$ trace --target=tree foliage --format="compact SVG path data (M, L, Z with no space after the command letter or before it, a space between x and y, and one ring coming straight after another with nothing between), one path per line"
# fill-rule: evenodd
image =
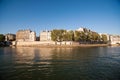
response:
M52 40L55 41L75 41L85 43L100 43L102 39L102 41L102 42L106 42L107 40L107 36L106 35L102 35L102 38L101 37L97 32L89 31L91 30L77 31L71 31L61 30L63 29L59 30L54 29L53 31L52 29L51 36Z
M80 31L75 31L75 38L74 36L75 41L84 42L95 42L96 40L96 42L100 41L100 35L99 34L95 32L91 32L87 31L86 32Z
M5 36L2 34L0 34L0 41L4 41L5 40Z
M63 41L63 35L65 31L65 30L62 29L60 30L55 29L51 31L51 37L53 41Z
M73 41L74 39L74 32L72 31L67 31L62 29L60 30L54 29L53 31L52 29L51 36L52 40L55 41Z
M101 40L104 42L107 42L107 36L104 34L100 35L102 36Z
M75 40L76 41L80 41L80 32L79 31L75 31L74 41Z
M73 41L74 39L74 32L72 31L65 31L63 35L63 41Z
M92 32L92 40L95 41L99 41L100 39L100 35L98 33L94 32Z

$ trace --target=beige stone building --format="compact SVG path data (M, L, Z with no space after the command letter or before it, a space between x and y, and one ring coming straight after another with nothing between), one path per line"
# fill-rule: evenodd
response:
M16 39L16 35L15 34L11 34L9 33L5 35L5 41L14 41Z
M120 44L120 35L110 35L110 44Z
M16 34L16 41L36 41L36 33L30 30L19 30Z
M40 41L51 41L51 31L42 31L40 34Z

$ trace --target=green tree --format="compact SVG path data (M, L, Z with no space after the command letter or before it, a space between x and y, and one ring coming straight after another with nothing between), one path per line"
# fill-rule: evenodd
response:
M57 41L58 37L57 33L58 35L58 30L52 30L51 33L51 38L53 41Z
M63 41L63 35L65 32L66 31L62 29L60 30L55 29L51 31L51 39L54 41Z
M68 41L69 39L69 34L66 30L63 35L63 41Z
M4 41L5 40L5 36L2 34L0 34L0 41Z
M59 32L58 36L58 41L63 41L63 37L65 30L62 29L57 31Z
M92 32L88 32L87 35L87 41L91 42L93 39Z
M75 31L74 38L75 41L80 41L80 37L81 35L79 31Z
M98 33L94 32L92 32L92 40L95 41L100 41L100 35Z
M74 31L70 30L72 31L69 31L70 36L70 40L73 41L74 41Z
M87 34L85 34L85 32L80 31L82 32L79 31L75 31L75 38L74 36L75 41L80 41L85 42L87 39Z
M63 40L66 41L73 41L74 39L74 32L72 31L65 31L63 35Z
M107 42L107 35L103 34L100 36L102 36L101 40L104 42Z

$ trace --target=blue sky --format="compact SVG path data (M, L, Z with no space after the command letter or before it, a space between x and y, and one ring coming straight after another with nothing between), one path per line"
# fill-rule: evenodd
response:
M33 31L35 31L39 36L40 31L45 30L59 29L63 29L74 30L80 27L85 27L95 31L99 33L119 34L120 34L120 0L0 0L0 33L4 34L9 33L15 33L20 29L30 29Z

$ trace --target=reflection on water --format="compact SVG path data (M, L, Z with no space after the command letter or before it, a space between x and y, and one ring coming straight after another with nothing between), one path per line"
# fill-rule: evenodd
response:
M120 78L120 47L100 47L74 48L42 48L24 47L13 48L9 47L3 47L5 48L0 48L0 80L2 79L5 80L39 80L119 80Z
M26 63L33 64L39 62L41 61L39 60L47 60L51 59L51 54L52 56L51 51L53 49L49 49L43 48L44 49L36 48L28 48L24 47L26 48L17 48L16 50L16 54L17 54L15 58L17 59L15 60L17 64L18 63ZM43 63L42 61L41 63Z

